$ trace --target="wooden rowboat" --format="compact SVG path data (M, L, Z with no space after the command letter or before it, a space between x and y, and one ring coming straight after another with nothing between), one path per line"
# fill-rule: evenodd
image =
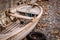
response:
M8 32L7 30L3 31L2 33L0 33L0 40L7 40L8 38L13 37L13 39L10 40L21 40L25 37L34 29L39 20L39 21L43 13L43 10L41 6L38 5L38 4L34 4L36 7L33 8L32 7L31 5L22 5L15 8L14 9L11 9L11 13L9 15L18 18L28 19L27 19L32 21L25 25L24 27L19 27L20 26L19 21L16 21L17 22L12 23L9 25L10 26L10 28L8 27L7 29L11 32ZM24 16L19 14L20 13L22 12L26 14L28 14L30 13L38 16L35 17ZM7 31L6 33L3 33L4 32ZM15 37L13 37L14 35ZM13 26L15 26L13 27ZM19 25L19 26L18 26ZM14 29L15 28L15 29ZM10 29L10 30L9 29ZM13 29L14 29L14 30Z

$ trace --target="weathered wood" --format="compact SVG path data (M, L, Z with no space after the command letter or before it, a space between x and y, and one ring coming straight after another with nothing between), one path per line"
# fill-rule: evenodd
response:
M0 40L5 40L19 33L21 34L19 34L20 36L16 39L14 40L19 40L20 39L21 40L22 39L32 31L35 27L41 17L43 13L43 11L42 7L39 6L39 7L41 10L40 14L34 19L33 18L32 22L29 23L23 27L19 28L17 28L13 31L9 33L4 34L0 34ZM37 6L38 6L38 5L37 4Z
M23 16L16 13L14 14L9 14L12 16L19 18L31 19L35 19L33 17Z
M31 24L27 25L27 26L23 31L18 33L14 38L11 39L14 40L22 40L25 36L26 38L27 33L28 35L30 31L31 32L33 28L34 30L35 24L36 23L37 25L36 21L37 23L39 19L40 19L42 14L43 10L40 11L42 11L41 14L41 16L40 14L34 21L33 19L33 22ZM43 9L41 7L39 8ZM40 16L40 17L40 18L38 17ZM37 19L38 19L38 20L37 21ZM34 24L34 25L33 26L33 24ZM29 28L29 26L30 26L30 27Z

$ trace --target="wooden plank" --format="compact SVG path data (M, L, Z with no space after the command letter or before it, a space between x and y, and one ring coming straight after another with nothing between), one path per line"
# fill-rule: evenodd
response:
M20 15L17 13L13 14L9 14L12 16L19 18L31 19L35 19L32 17L24 16Z

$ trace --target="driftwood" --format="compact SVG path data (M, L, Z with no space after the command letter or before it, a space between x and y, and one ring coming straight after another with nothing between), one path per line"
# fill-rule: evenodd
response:
M37 5L41 11L40 11L39 15L35 18L28 17L16 14L11 14L9 15L14 16L20 18L33 19L32 22L28 23L26 26L19 28L17 28L13 31L9 33L4 34L0 34L0 40L5 40L19 33L19 37L14 40L21 40L25 37L33 30L40 19L43 13L43 10L41 6Z

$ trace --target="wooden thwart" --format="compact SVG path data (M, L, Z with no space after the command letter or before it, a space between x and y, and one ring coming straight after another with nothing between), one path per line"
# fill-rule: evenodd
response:
M14 14L9 14L12 16L19 18L31 19L35 19L32 17L31 17L20 15L16 13Z

